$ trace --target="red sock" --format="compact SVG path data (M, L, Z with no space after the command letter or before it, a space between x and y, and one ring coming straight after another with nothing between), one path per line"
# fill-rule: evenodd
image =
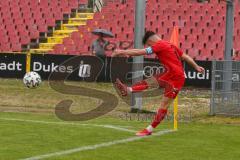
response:
M134 93L144 91L145 90L149 87L146 81L142 81L140 82L139 82L135 84L130 88L132 88L132 92Z
M164 118L165 117L167 113L167 109L162 109L160 108L157 112L155 116L151 125L153 128L156 128Z

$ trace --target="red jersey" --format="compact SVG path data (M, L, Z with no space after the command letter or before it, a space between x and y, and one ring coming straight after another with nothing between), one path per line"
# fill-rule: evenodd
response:
M157 55L160 62L165 68L166 69L165 73L168 75L174 76L172 75L183 76L184 78L184 69L181 61L181 57L183 54L183 52L177 47L169 42L161 40L151 47L152 48L152 52L156 54Z

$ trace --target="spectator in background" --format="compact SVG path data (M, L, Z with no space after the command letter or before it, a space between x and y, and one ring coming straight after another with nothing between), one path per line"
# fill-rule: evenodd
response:
M99 57L103 57L107 56L105 54L105 48L109 43L108 41L104 40L103 36L104 37L102 34L99 34L97 39L94 41L93 42L91 46L92 52L92 54L97 56Z
M113 32L112 34L110 31L103 29L95 29L92 33L97 36L99 37L93 42L91 46L92 52L92 54L97 56L99 57L103 57L107 56L105 54L105 50L106 46L110 43L107 41L103 39L106 38L114 38Z

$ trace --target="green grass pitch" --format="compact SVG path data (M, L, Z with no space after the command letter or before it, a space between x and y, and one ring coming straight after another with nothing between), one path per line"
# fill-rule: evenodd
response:
M78 96L66 95L58 93L53 90L44 82L40 88L32 90L25 88L20 80L6 80L0 79L0 86L1 91L0 96L0 160L17 160L35 157L40 157L44 155L51 155L41 159L52 160L127 160L145 159L157 160L161 159L184 160L237 160L240 156L239 145L240 147L240 122L239 118L208 117L206 104L209 98L208 93L204 91L204 95L198 96L189 91L184 91L180 96L179 112L188 116L191 112L192 119L186 122L180 122L178 131L165 134L152 136L145 138L135 139L134 132L144 127L149 124L149 120L128 119L123 117L130 109L119 99L119 106L112 112L99 118L84 122L66 122L58 119L54 114L54 105L60 100L67 97L74 100L72 111L77 113L86 111L100 103L99 100ZM147 99L143 102L145 110L153 110L157 108L152 104L158 102L159 97ZM115 94L111 84L89 84L90 87L107 91ZM163 131L168 129L172 129L172 121L165 121L155 132ZM68 153L67 151L76 149L75 152ZM82 85L82 83L72 83L76 85ZM56 154L51 156L52 152Z

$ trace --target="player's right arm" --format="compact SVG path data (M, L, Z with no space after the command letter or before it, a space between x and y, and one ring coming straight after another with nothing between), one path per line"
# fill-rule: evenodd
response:
M183 53L181 57L181 59L185 61L197 71L201 73L204 73L205 71L205 69L197 64L192 58L185 53Z
M122 50L116 50L114 51L112 56L114 57L117 56L140 56L148 54L152 54L153 52L151 48L151 47L143 49L138 49Z

